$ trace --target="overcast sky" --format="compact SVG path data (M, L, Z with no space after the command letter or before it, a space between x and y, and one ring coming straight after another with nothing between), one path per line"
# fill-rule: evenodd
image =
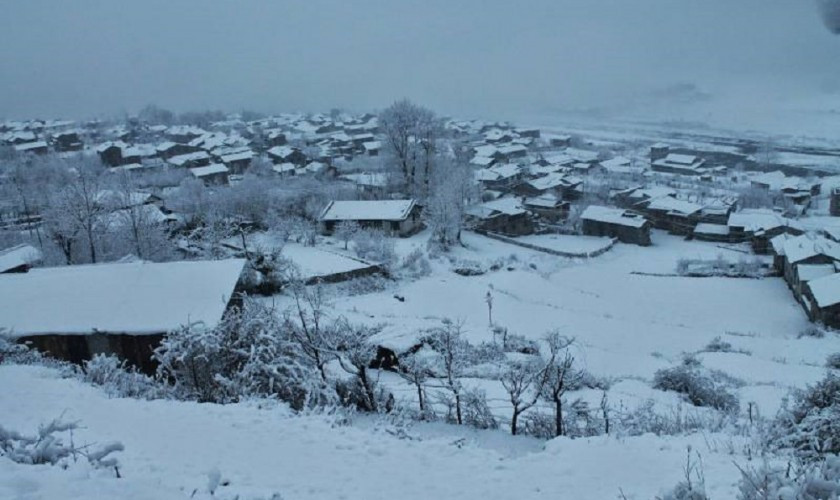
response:
M149 102L176 110L205 109L277 111L380 108L399 97L408 97L445 114L512 119L570 111L610 113L683 107L702 102L709 110L750 99L755 107L799 99L810 101L840 95L840 38L826 29L812 0L572 0L264 1L94 0L54 1L25 0L4 3L0 20L0 117L78 117L135 111Z

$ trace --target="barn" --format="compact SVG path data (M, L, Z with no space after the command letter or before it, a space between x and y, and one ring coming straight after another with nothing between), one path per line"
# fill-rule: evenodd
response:
M399 200L332 201L324 209L320 217L320 227L322 234L328 235L332 233L340 222L356 222L360 227L378 229L387 233L404 237L412 234L422 228L420 217L422 209L414 199Z
M591 205L585 209L581 215L583 234L593 236L606 236L618 238L621 242L647 246L651 245L650 231L652 225L648 220L641 216L619 208Z
M99 353L114 354L146 372L153 372L156 367L151 355L166 333L185 325L199 325L210 328L215 327L236 297L236 288L245 263L243 258L215 261L191 261L160 263L137 262L88 265L33 269L26 273L0 275L0 333L9 338L31 346L54 357L76 363L81 363Z

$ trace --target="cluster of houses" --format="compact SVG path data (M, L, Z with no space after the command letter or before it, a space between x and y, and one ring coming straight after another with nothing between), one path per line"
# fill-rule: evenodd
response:
M233 177L244 173L256 157L263 155L273 163L273 170L281 175L316 174L330 170L337 159L349 160L356 156L377 156L382 144L377 138L378 129L377 116L370 114L356 116L342 115L331 116L321 114L311 115L286 114L247 122L235 117L203 127L189 125L149 125L132 118L126 124L105 128L98 122L79 123L68 121L50 121L0 122L0 143L20 153L45 154L49 152L69 154L81 151L97 154L105 165L116 171L136 171L153 172L171 168L188 170L190 174L209 185L227 184Z

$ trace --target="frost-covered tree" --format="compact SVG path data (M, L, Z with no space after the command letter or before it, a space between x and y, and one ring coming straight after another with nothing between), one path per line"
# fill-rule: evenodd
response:
M376 353L376 346L371 339L380 332L382 328L358 324L353 324L341 318L336 321L329 339L329 346L330 352L339 365L345 372L353 377L354 388L358 406L363 410L376 412L386 408L381 408L377 396L377 381L371 377L369 366Z
M379 114L379 125L384 135L386 150L394 167L402 176L406 186L410 189L425 192L438 150L438 141L444 132L441 120L430 110L404 99L394 103Z
M462 397L463 387L461 381L467 361L468 344L463 338L463 323L459 321L453 321L449 319L444 319L441 325L431 330L427 338L431 347L441 355L440 364L441 381L445 389L451 393L454 402L456 423L460 425L464 423L462 407Z
M516 435L518 431L518 423L521 415L536 404L546 383L547 367L541 363L539 357L530 356L526 359L517 358L507 361L502 368L500 374L500 381L508 395L512 410L510 429L512 435Z
M344 249L347 250L349 243L360 229L359 225L356 221L350 220L342 221L336 226L334 233L335 237L344 244Z
M545 361L545 382L541 388L541 392L544 398L552 404L554 409L555 436L561 436L565 435L564 422L564 397L567 392L578 385L582 374L574 368L574 358L570 352L570 348L575 340L566 337L555 331L546 335L545 342L547 346L547 353Z
M432 232L430 242L443 250L447 250L460 242L466 202L470 196L470 191L473 187L472 169L465 163L445 158L437 161L432 172L429 195L425 211L426 217Z

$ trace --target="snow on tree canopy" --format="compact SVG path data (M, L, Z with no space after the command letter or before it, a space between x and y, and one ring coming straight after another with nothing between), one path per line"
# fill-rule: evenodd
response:
M243 258L215 261L193 261L158 263L145 262L72 266L35 269L27 273L0 275L0 327L8 330L7 335L14 337L49 334L88 334L97 332L136 335L163 333L187 324L201 324L212 328L219 322L233 293L245 263Z

